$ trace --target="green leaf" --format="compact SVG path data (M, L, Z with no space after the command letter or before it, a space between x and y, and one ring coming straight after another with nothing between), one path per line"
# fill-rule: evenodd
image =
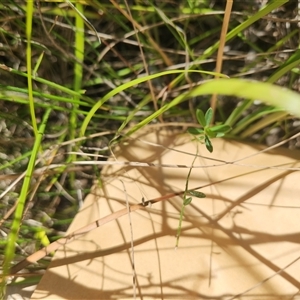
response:
M206 198L206 195L204 193L197 191L191 190L186 192L188 193L188 194L195 197L200 198Z
M213 111L212 108L209 108L206 113L205 115L206 125L206 126L210 125L213 115Z
M205 144L208 151L212 153L213 151L213 147L210 140L208 136L205 135Z
M206 126L206 121L203 111L199 109L197 109L196 112L196 116L198 123L204 127Z
M192 197L188 197L190 198L185 198L183 204L185 206L189 205L192 201Z
M220 125L217 125L209 128L211 131L219 133L226 133L230 131L231 130L231 126L224 124Z
M204 131L205 131L205 135L210 138L215 138L217 136L217 132L212 131L211 128L205 128Z
M222 132L218 132L216 135L217 138L222 137L226 134Z
M193 135L197 135L204 134L204 133L203 129L197 128L188 128L187 132L188 130L188 132Z

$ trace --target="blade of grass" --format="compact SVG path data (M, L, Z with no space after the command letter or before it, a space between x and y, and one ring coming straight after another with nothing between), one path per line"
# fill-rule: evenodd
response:
M215 79L202 84L202 85L195 88L189 92L178 96L172 101L161 108L130 129L126 134L127 137L150 122L166 111L191 97L216 93L224 95L232 95L239 97L255 100L259 99L259 100L285 110L290 113L300 118L300 95L290 90L268 83L239 79Z
M75 17L75 55L76 59L74 63L74 81L73 88L75 92L80 93L82 83L83 73L84 47L84 40L85 36L84 31L84 20L86 19L83 14L83 8L82 4L78 2L74 5L70 1L66 0L71 7L76 10L77 13ZM74 103L70 116L69 122L70 126L70 132L69 136L70 140L74 140L76 136L76 131L78 126L77 121L78 121L77 114L76 110L80 107ZM70 154L67 160L67 163L74 161L76 161L76 154ZM70 176L70 181L72 186L74 186L75 180L75 173L71 171ZM79 97L75 97L75 101L79 101Z
M148 95L141 101L140 102L135 109L130 112L124 121L119 128L117 133L116 134L117 137L118 135L126 126L134 117L137 112L141 110L142 107L148 104L151 100L151 99L150 95Z
M191 72L200 73L204 73L210 75L214 75L217 73L213 72L204 71L190 70L187 71L183 70L169 70L171 71L166 71L142 77L123 84L117 87L113 90L106 94L101 100L97 102L89 112L84 121L82 124L80 132L80 137L84 136L87 127L93 116L100 107L113 96L128 88L143 82L157 78L166 75L180 73ZM221 77L226 77L228 76L221 74L217 74Z
M5 163L0 166L0 171L3 170L7 169L5 168L11 167L15 164L21 161L30 156L31 156L32 152L33 151L29 151L14 159L9 161L10 162ZM0 198L1 200L1 196Z
M260 120L256 123L252 125L243 132L240 136L243 140L244 139L250 136L256 132L271 125L272 124L281 120L286 119L288 113L284 111L279 111L277 112L271 113L269 114L264 118Z
M253 101L251 100L244 100L243 102L236 107L225 122L225 124L229 125L229 126L233 127L233 126L238 120L245 110L249 108L252 105Z
M272 57L272 53L276 51L280 51L280 47L281 49L285 44L289 42L289 40L295 36L295 35L299 34L299 30L297 29L294 30L285 36L280 40L276 42L276 44L271 47L265 52L260 50L255 52L264 52L264 55L262 55L256 59L251 63L246 66L240 71L241 73L246 72L253 68L265 59L267 58L276 63L276 62ZM269 81L272 83L274 82Z
M32 82L32 69L31 60L32 56L31 45L32 25L33 11L33 1L27 1L26 14L26 33L27 41L26 54L27 76L28 93L29 105L30 112L34 133L37 139L38 132L37 127L37 123L35 113L34 104Z
M272 75L269 77L267 81L271 83L273 83L275 82L282 77L288 72L294 68L300 65L300 49L298 49L285 63L281 65L279 69Z
M21 224L25 204L30 185L31 180L35 165L36 158L38 154L41 144L43 136L50 113L52 109L48 109L44 114L43 119L39 128L33 148L32 153L28 165L26 173L18 201L18 202L10 232L8 236L8 240L7 244L5 248L5 257L3 265L3 275L5 276L9 274L11 263L14 258L15 252L16 243L18 236L19 229ZM3 277L0 287L1 293L5 295L5 289L6 281Z
M94 101L88 97L84 95L81 94L82 92L83 91L77 92L64 86L57 84L53 82L40 77L35 77L34 80L40 83L44 84L53 89L56 90L64 92L72 96L78 97L87 101L87 102L94 103ZM0 69L7 71L20 76L28 78L28 74L17 70L6 66L7 65L0 64Z
M275 113L282 113L282 109L281 108L273 107L262 107L261 109L257 110L256 110L252 113L250 113L239 121L234 128L230 133L234 136L239 136L242 131L246 129L247 131L249 130L249 126L251 127L254 122L255 121L263 117L274 114ZM287 114L286 112L283 113Z
M78 59L74 63L74 83L73 87L74 91L80 94L81 87L83 74L83 70L82 63L84 59L84 20L82 17L83 7L81 3L76 3L76 11L81 13L76 15L75 22L76 31L75 32L75 57ZM77 116L76 112L72 111L70 118L70 139L74 139L76 134L77 122ZM76 109L78 108L78 104L73 103L73 108ZM78 97L75 96L75 101L79 101Z
M20 101L20 103L28 103L28 89L24 88L20 88L13 86L4 86L0 85L0 99L5 99L3 100L11 99L16 102ZM62 95L54 95L37 91L32 91L34 97L41 99L46 99L53 100L49 105L53 105L53 101L56 101L68 103L79 106L84 106L91 107L91 104L83 101L80 101L77 96L76 98L75 96L71 98L70 97L66 97ZM36 101L35 105L37 105L42 104L37 101ZM2 89L3 86L3 91Z

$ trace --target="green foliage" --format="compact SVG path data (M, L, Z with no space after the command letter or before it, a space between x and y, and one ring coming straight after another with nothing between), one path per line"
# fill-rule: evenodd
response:
M212 108L209 108L204 115L203 111L199 109L196 110L196 114L197 120L202 127L203 128L190 128L189 127L188 132L196 137L196 139L202 143L204 142L208 151L213 153L213 148L210 138L222 137L231 130L230 126L225 124L212 126L210 125L213 117L213 112Z
M296 93L299 70L298 28L296 23L290 23L290 29L283 23L282 28L266 42L259 39L255 33L267 27L274 29L280 27L281 12L289 13L293 7L292 1L270 1L262 7L253 7L246 2L237 1L236 5L241 7L231 19L230 30L226 36L229 51L224 57L224 74L215 74L214 69L215 53L219 47L223 8L218 1L201 1L195 5L195 1L180 1L175 5L162 1L134 1L130 6L131 20L124 2L120 0L118 8L108 1L21 1L10 0L6 3L0 3L1 19L0 34L1 54L0 75L0 121L4 120L10 135L1 135L0 150L8 153L9 160L0 161L1 175L22 172L27 173L14 192L19 201L16 212L6 230L10 232L5 255L4 273L8 271L16 251L15 242L23 241L18 236L24 215L24 207L36 194L47 199L36 211L45 210L50 200L62 194L55 184L59 182L71 199L76 196L75 182L82 179L79 172L68 174L68 168L74 160L83 159L77 155L68 153L78 149L79 145L88 146L83 141L87 138L94 148L102 149L102 142L116 141L119 136L129 136L138 130L157 120L190 122L194 113L199 126L190 127L188 131L212 153L213 149L212 139L226 135L236 138L250 138L259 132L261 141L273 127L284 128L285 136L290 136L294 129L291 125L293 116L300 117L300 95ZM209 106L207 95L217 94L232 97L221 100L217 115L210 108L204 113L203 108ZM190 205L193 198L204 198L204 193L190 190L186 186L180 220L182 220L186 206ZM17 157L10 156L14 149L11 145L18 137L13 133L23 133L32 143L17 143ZM50 169L57 150L62 150L61 167ZM34 187L32 178L34 171L41 167L46 171ZM61 214L68 221L77 211L73 205ZM94 136L108 131L107 141L102 136L97 140ZM7 193L10 205L14 199L9 192L1 190L1 194ZM88 175L92 177L100 170L92 170ZM192 103L195 97L200 97L199 104ZM48 151L52 154L37 162ZM231 103L230 109L225 108L227 101ZM104 156L110 153L99 150ZM271 19L265 18L272 12ZM262 101L258 106L256 100ZM252 53L253 59L247 56ZM213 79L217 75L220 79Z
M8 275L11 263L14 258L15 254L16 243L23 215L23 214L32 176L36 162L37 155L41 146L42 139L51 110L49 108L45 113L45 114L39 128L37 137L34 144L31 155L26 172L26 173L18 201L18 205L17 205L15 213L14 218L8 238L8 242L6 246L5 253L5 258L3 264L3 275ZM2 292L5 288L5 280L2 280L1 285Z

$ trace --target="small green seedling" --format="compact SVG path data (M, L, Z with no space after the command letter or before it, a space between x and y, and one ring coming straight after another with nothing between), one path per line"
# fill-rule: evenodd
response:
M197 137L195 138L200 141L202 143L204 142L208 151L213 153L213 147L210 139L212 138L221 137L231 130L231 126L223 124L219 125L211 126L210 124L213 116L213 112L212 108L209 108L204 115L203 111L199 109L198 108L196 112L196 116L198 123L204 128L190 128L189 127L188 132L193 135Z
M196 114L197 120L203 128L189 128L188 132L196 137L196 139L203 143L204 142L208 151L213 153L213 147L210 138L221 137L231 130L231 126L223 124L212 126L210 125L213 115L213 111L211 107L205 112L205 116L201 109L197 109ZM197 154L194 158L192 165L188 173L186 183L185 191L183 197L183 202L179 218L179 224L177 230L175 250L178 248L180 233L181 235L182 224L184 213L186 206L190 205L192 201L193 197L200 198L204 198L207 196L203 193L198 191L193 190L189 190L188 187L189 180L194 163L196 159ZM198 155L198 146L197 148L197 153Z

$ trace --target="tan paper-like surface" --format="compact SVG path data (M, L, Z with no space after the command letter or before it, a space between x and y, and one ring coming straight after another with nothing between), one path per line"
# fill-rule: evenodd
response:
M299 168L299 151L278 150L261 154L230 164L198 157L193 165L204 168L193 168L189 182L189 189L211 183L223 181L200 189L208 197L201 199L195 198L185 210L178 250L174 250L182 200L180 195L131 213L131 217L134 246L134 263L136 275L136 299L299 299L300 279L300 246L299 219L300 209L299 194L300 181L299 172L286 168ZM132 256L130 249L131 233L128 214L78 238L58 251L31 299L133 299L134 291L133 285ZM131 204L140 203L144 196L145 201L185 189L188 168L144 167L114 165L105 167L103 171L103 189L96 188L86 199L83 207L74 220L69 230L71 232L93 221L126 207L126 197ZM198 145L187 135L175 135L162 130L151 134L139 136L140 140L131 140L114 153L118 161L145 162L151 163L191 165ZM213 140L214 152L210 155L203 145L199 144L199 155L229 162L233 162L258 152L257 147L230 141ZM164 146L162 147L151 145L145 141Z

